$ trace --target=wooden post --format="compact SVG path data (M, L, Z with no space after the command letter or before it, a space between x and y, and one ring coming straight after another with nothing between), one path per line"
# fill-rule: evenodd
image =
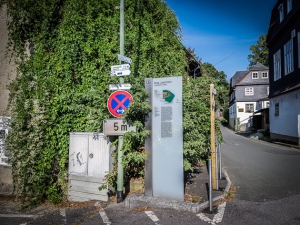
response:
M214 91L214 84L210 84L210 102L211 120L211 150L212 168L212 187L215 191L217 189L217 185L216 178L217 180L216 173L216 158L215 139L215 110Z

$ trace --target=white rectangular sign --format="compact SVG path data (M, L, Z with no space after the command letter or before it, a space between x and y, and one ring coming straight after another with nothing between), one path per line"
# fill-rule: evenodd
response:
M130 66L129 64L121 64L119 65L115 65L111 66L111 71L114 72L112 71L123 70L127 70L131 67Z
M127 122L123 119L119 119L115 118L117 119L107 119L103 120L103 132L105 135L112 136L118 136L123 135L127 132L134 131L132 132L136 132L136 126L133 126L132 123L129 123Z
M129 63L133 62L132 61L132 59L128 57L118 54L118 60Z
M131 71L129 70L118 70L116 71L113 72L115 73L111 73L111 76L127 76L131 74Z
M131 87L131 84L109 84L109 90L127 90L131 89L132 85Z

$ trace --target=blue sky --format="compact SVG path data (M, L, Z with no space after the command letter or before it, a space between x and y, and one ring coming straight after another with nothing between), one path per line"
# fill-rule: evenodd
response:
M271 12L277 1L278 0L165 0L169 8L173 10L178 19L182 29L183 39L183 43L186 47L190 47L195 50L196 55L202 58L202 62L208 62L214 65L217 70L225 72L229 81L236 71L246 71L249 64L247 57L252 52L248 49L251 45L256 44L258 39L261 34L267 34L270 20Z

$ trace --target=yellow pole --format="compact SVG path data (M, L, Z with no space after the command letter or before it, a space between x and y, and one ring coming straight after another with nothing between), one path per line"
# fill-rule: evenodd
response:
M212 187L215 191L217 187L216 178L216 161L215 136L215 111L214 92L214 84L210 84L210 102L211 120L211 151L212 169Z

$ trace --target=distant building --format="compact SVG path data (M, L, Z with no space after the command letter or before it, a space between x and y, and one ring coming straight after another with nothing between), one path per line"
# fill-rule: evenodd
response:
M278 140L300 144L300 61L300 0L279 0L274 7L272 11L267 38L267 43L269 50L270 80L270 91L269 95L270 103L270 138L273 140Z
M252 128L257 129L264 129L268 127L268 118L262 109L267 109L269 106L268 96L269 86L269 68L265 66L258 62L251 70L247 71L237 71L234 75L230 80L230 90L229 97L230 95L229 112L229 124L232 129L244 131L251 130Z
M198 62L190 51L184 47L185 49L186 58L188 63L187 68L186 66L186 71L188 75L189 76L195 79L196 77L200 77L202 76L201 69L201 64Z

